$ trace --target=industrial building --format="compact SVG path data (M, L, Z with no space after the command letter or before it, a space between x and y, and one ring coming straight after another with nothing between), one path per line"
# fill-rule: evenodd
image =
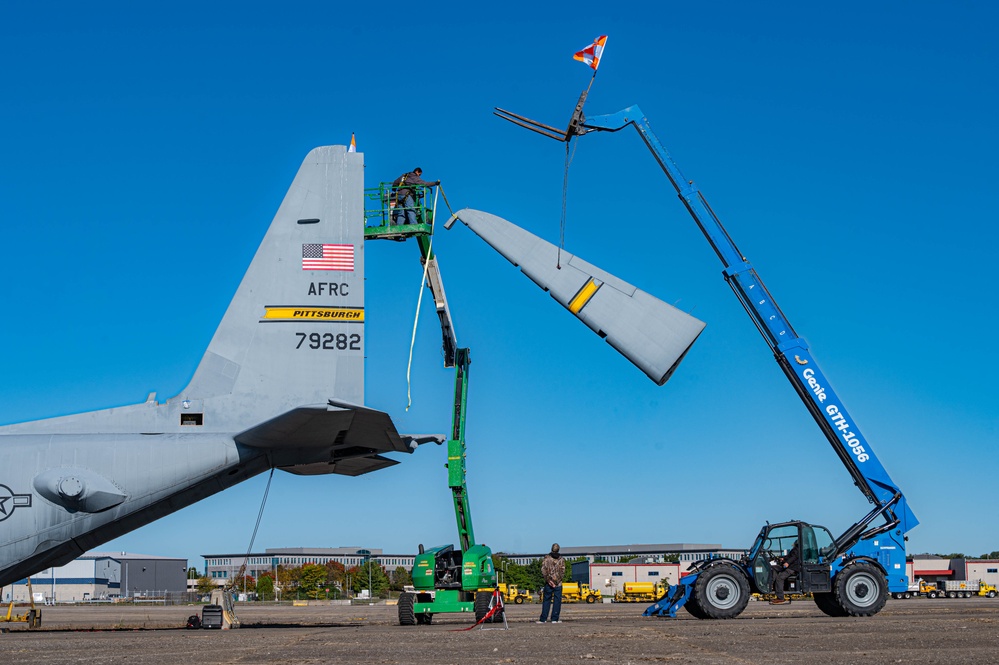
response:
M916 554L907 561L907 574L911 583L921 579L928 583L936 583L949 580L955 581L966 580L980 580L999 588L999 560L991 559L975 559L959 558L949 559L927 554Z
M747 553L742 549L726 548L719 544L667 543L606 546L562 546L561 551L566 560L583 559L572 564L572 581L585 582L607 594L620 589L624 582L661 582L676 584L692 563L710 556L738 559ZM263 573L276 571L278 566L295 567L310 563L324 565L331 560L348 567L363 565L369 556L388 572L400 566L411 572L415 554L386 554L381 549L353 547L321 548L292 547L288 548L269 548L261 553L250 553L245 574L256 577ZM979 579L999 587L999 560L946 559L929 555L916 555L907 562L907 574L911 581L966 580ZM220 584L236 575L246 558L246 554L205 554L205 574ZM545 556L546 552L528 553L496 552L499 556L519 565L526 565Z
M577 567L581 564L573 564L573 579L581 578L577 581L587 582L592 589L599 590L606 597L613 597L615 593L623 591L625 583L640 582L660 583L666 585L675 585L680 581L682 564L674 562L666 563L592 563L582 562L582 566L588 569L586 573L586 579L582 579L582 570L577 574Z
M90 552L62 566L45 569L30 578L35 602L56 603L107 601L120 598L173 600L187 592L187 559L154 556L121 552ZM3 601L28 602L29 596L27 580L23 579L2 590Z
M348 568L363 565L369 557L385 569L391 571L400 566L410 571L414 564L415 554L385 554L381 549L353 547L321 548L292 547L290 548L267 548L263 553L237 554L204 554L205 564L205 575L215 580L227 580L237 575L245 560L247 564L245 574L255 578L264 573L275 573L278 567L297 567L307 564L324 565L329 562L337 562Z
M400 566L411 572L416 554L386 554L381 549L353 547L321 548L292 547L288 548L267 548L263 553L237 554L204 554L206 575L214 580L227 580L237 575L244 561L248 561L245 574L255 578L264 573L275 572L278 566L293 567L309 564L324 565L333 560L348 568L363 565L369 556L386 570L391 571ZM616 563L624 560L647 563L661 563L672 554L679 558L681 573L690 563L711 555L738 559L746 551L725 548L717 544L700 544L674 543L670 544L639 544L616 546L561 547L561 552L566 559L584 558L586 564L597 562ZM528 565L533 561L544 557L547 552L535 553L500 553L496 554L520 565ZM588 581L588 573L581 581Z

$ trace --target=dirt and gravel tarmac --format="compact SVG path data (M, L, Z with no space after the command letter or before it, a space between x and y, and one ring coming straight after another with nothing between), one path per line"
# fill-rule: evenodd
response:
M644 604L565 605L561 624L536 625L539 605L508 606L509 630L459 630L472 624L469 615L436 615L431 626L397 626L395 605L335 606L322 604L303 607L246 604L236 605L244 628L224 631L182 629L188 615L201 612L196 606L88 606L44 607L42 628L28 631L23 624L8 624L9 631L0 635L0 665L49 665L118 663L132 665L256 664L261 663L443 664L658 663L791 663L834 664L927 663L966 664L999 663L999 599L892 600L876 617L836 619L825 616L808 600L777 607L753 601L738 619L723 621L698 621L682 610L676 620L643 618Z

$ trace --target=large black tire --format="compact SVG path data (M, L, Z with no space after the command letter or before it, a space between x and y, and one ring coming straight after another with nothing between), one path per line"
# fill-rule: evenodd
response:
M932 591L927 594L929 598L934 599L935 599L939 596L938 592L934 591Z
M517 604L524 604L524 597L519 595L514 598L514 603Z
M586 597L586 603L591 604L595 602L596 600L596 596L591 594Z
M683 606L687 611L690 614L696 618L701 619L706 619L710 618L704 611L699 604L696 596L692 593L685 604Z
M475 618L477 624L489 613L489 606L493 593L488 591L478 591L475 596L474 602ZM486 623L502 622L504 610L500 609Z
M398 612L399 624L405 626L416 625L416 617L414 611L414 605L415 599L413 594L409 593L402 593L399 598L397 606Z
M997 592L995 591L990 591L986 594L988 598L995 598L997 594Z
M889 594L885 577L881 570L873 564L862 562L858 562L847 566L836 575L833 592L836 602L848 616L872 616L880 611L886 603Z
M432 625L433 614L429 613L421 613L416 615L416 621L418 625Z
M708 568L699 574L692 590L691 599L695 601L708 619L727 619L737 617L747 606L750 596L748 579L742 570L732 565L724 564Z
M813 599L817 607L825 614L832 617L844 617L849 615L838 604L832 591L825 593L813 593Z

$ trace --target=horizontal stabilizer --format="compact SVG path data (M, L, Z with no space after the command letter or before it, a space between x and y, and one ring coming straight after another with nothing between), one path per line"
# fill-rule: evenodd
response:
M411 452L415 446L401 438L388 414L363 407L342 408L337 405L300 407L287 412L234 436L237 443L250 447L277 450L292 450L332 448L341 450L359 446L376 452Z
M454 215L532 280L640 369L659 386L667 381L705 326L703 322L669 305L655 297L556 247L506 220L491 214L465 208Z
M350 476L357 476L398 464L398 461L378 455L373 455L366 457L359 457L346 459L331 463L325 462L287 467L279 467L284 471L297 475L323 475L332 473Z

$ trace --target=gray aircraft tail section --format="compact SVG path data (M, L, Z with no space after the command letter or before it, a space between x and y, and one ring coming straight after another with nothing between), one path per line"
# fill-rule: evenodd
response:
M670 377L704 328L704 323L581 259L558 248L506 220L491 214L464 208L446 223L447 229L457 220L462 222L584 323L640 369L658 385L663 385Z
M187 388L161 404L153 393L142 403L0 426L0 587L47 567L62 565L83 552L273 467L300 475L337 474L353 476L383 469L398 462L383 454L410 453L423 443L444 441L444 435L400 435L388 414L364 406L364 270L363 155L337 145L313 149L305 158ZM258 234L248 225L245 233Z
M356 404L364 403L363 363L364 351L363 154L347 152L343 146L329 146L313 149L303 162L192 379L179 398L192 402L221 397L230 399L215 400L216 416L233 422L204 424L212 428L239 429L260 421L261 414L274 416L304 405L326 405L330 397Z

